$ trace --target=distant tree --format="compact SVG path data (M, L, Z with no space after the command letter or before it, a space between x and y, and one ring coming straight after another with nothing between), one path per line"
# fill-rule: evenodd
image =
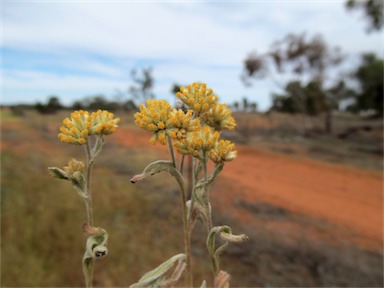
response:
M128 100L127 101L123 103L122 108L125 111L130 112L128 111L133 111L138 110L138 108L136 104L135 104L133 100L130 99Z
M43 104L40 102L36 103L34 106L34 107L39 113L44 114L51 114L56 113L56 112L64 107L60 102L59 98L56 96L50 96L47 102L47 104Z
M237 101L236 100L233 104L233 109L236 111L240 110L239 109L239 102Z
M250 105L251 112L256 112L257 110L257 103L256 102L252 102Z
M383 114L383 72L384 60L377 58L376 54L368 53L362 55L362 62L360 66L354 71L352 75L354 79L358 81L359 87L355 94L355 102L350 109L356 111L368 110L370 109L374 110L376 114L382 116Z
M152 68L144 68L141 72L142 76L138 76L138 73L136 69L131 70L131 77L134 83L129 87L128 91L133 97L135 99L140 103L144 103L147 99L151 99L155 98L155 96L153 92L154 80L153 76L152 75Z
M273 78L276 73L287 75L291 78L288 82L293 83L299 83L289 89L294 89L294 99L288 104L297 106L292 110L299 111L304 114L304 129L306 130L307 117L310 113L308 103L310 101L316 100L307 98L312 97L317 89L316 103L319 101L319 97L325 97L322 101L326 104L323 107L326 113L325 130L330 133L331 131L331 119L333 107L337 106L337 99L333 98L333 94L327 92L334 84L330 84L330 79L326 78L330 71L342 62L343 56L338 48L331 48L319 34L311 38L307 38L305 34L296 35L294 34L289 34L281 40L273 43L269 51L264 54L252 53L244 60L244 70L242 78L246 85L251 85L251 79L260 79L267 75ZM276 81L277 85L283 90L287 88L287 85L283 85L280 81ZM283 101L287 105L282 99L275 95L276 101L280 102ZM306 86L310 83L313 83L306 89L302 89L302 85ZM313 90L311 94L307 94L310 88ZM277 104L282 106L282 103Z
M107 99L104 95L98 94L100 95L91 96L86 98L83 102L83 107L88 110L92 111L96 111L100 109L102 110L117 111L119 107L119 103L112 101L107 100Z
M363 11L368 22L367 32L372 32L381 30L384 24L383 14L384 2L383 0L349 0L344 4L348 10L354 10L358 9Z
M245 97L244 96L242 100L243 104L243 111L246 112L248 110L249 102L247 98Z
M56 96L51 96L48 101L46 106L47 106L48 113L54 113L63 108L63 106L60 102L59 98Z
M83 103L80 101L75 101L72 105L72 109L75 110L81 110L85 109Z
M317 115L324 111L326 105L324 92L320 88L317 82L309 82L307 85L303 86L301 82L297 81L292 81L286 85L284 94L273 94L273 104L271 109L276 111L290 113L301 113L304 111L311 116ZM302 95L306 95L304 99L299 98Z

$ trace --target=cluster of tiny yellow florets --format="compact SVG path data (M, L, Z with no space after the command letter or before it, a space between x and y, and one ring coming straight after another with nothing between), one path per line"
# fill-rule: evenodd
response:
M199 129L188 134L186 138L176 142L174 145L180 154L190 154L196 157L201 156L199 152L207 152L214 148L215 144L218 140L220 136L219 132L213 132L211 128L207 126L204 126Z
M235 145L228 140L221 140L217 142L216 141L215 147L208 152L208 156L213 162L218 163L225 161L227 162L230 161L234 160L237 156L237 152L235 149Z
M63 142L74 144L79 144L79 145L87 143L87 138L89 134L89 129L91 125L91 121L90 120L88 111L79 110L71 113L70 118L65 118L62 124L63 124L60 128L60 132L58 136L59 140Z
M214 94L211 88L207 89L206 83L194 83L185 87L181 87L179 92L175 95L189 107L196 112L196 116L199 116L202 112L206 111L211 108L211 106L218 100L218 96Z
M109 135L115 132L118 126L117 124L120 122L120 118L113 118L114 114L108 111L104 110L98 110L97 112L93 112L91 115L91 120L90 135L98 134Z
M169 123L172 127L169 132L169 136L174 139L178 139L179 140L184 139L189 132L195 131L200 128L200 123L199 119L195 118L196 119L192 119L193 112L194 111L190 110L185 113L183 110L179 109L173 109L169 114Z
M232 111L228 108L226 104L216 103L215 103L209 110L205 112L200 116L203 121L208 125L212 127L217 131L220 131L224 129L233 130L235 129L236 125L235 120L232 116Z
M93 112L90 116L89 111L79 110L71 113L70 118L65 118L60 128L60 132L58 135L59 140L66 143L75 144L81 145L87 143L88 135L107 135L111 134L115 131L120 120L119 118L112 118L115 116L113 114L107 111L103 111Z
M84 168L84 163L81 161L77 160L73 158L71 158L71 159L68 163L68 165L63 167L63 170L69 174L69 175L73 175L76 171L83 172Z
M235 120L232 116L232 111L228 108L226 104L221 104L217 102L218 96L214 94L212 89L207 89L206 83L196 83L180 88L180 92L175 95L191 109L186 112L180 109L172 109L169 103L164 100L147 100L145 105L140 105L140 112L135 113L135 122L139 127L154 133L150 141L153 144L158 141L162 144L166 144L167 137L177 140L174 144L177 151L182 154L190 154L198 158L203 159L204 153L213 161L217 163L225 161L231 161L237 157L237 152L233 143L227 140L219 140L221 130L226 129L233 130L236 126ZM201 127L200 119L207 125Z
M166 144L166 134L169 127L169 114L171 110L171 106L167 101L163 100L146 100L147 107L141 103L140 108L140 112L135 113L135 123L140 127L154 133L150 141L153 145L158 141L162 144Z

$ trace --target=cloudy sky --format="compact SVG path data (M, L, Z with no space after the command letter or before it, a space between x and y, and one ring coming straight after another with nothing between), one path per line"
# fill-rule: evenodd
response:
M247 89L240 80L245 57L252 51L265 52L273 41L279 40L289 33L307 33L309 37L320 32L331 46L339 46L350 59L365 51L371 51L383 56L382 33L366 33L366 24L360 11L348 12L344 7L344 1L330 0L302 1L102 1L35 1L1 0L1 16L2 32L1 47L2 51L1 104L45 102L50 95L57 95L63 103L70 104L87 96L102 94L113 100L118 91L125 93L131 83L130 70L152 67L155 81L154 91L157 98L173 100L170 90L173 83L188 84L195 81L204 82L216 92L222 101L231 103L245 96L256 102L262 111L270 105L270 92L279 90L271 80L259 81Z

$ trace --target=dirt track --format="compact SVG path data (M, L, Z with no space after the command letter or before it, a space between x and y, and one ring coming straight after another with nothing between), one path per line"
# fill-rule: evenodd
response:
M368 244L378 248L382 247L383 235L383 207L382 178L379 173L365 171L360 169L330 164L308 159L301 159L240 146L238 160L228 164L223 174L228 178L238 182L243 188L242 196L249 202L261 201L277 205L298 213L325 220L345 228L350 229L357 234Z
M382 174L352 167L331 164L309 159L278 154L255 148L237 145L239 155L236 161L227 164L222 175L225 180L230 181L232 187L241 187L237 189L220 189L222 205L235 205L233 199L246 201L252 203L261 201L285 208L290 211L329 222L352 232L360 243L375 249L382 249L383 237L383 191ZM123 127L116 134L116 142L129 146L152 147L157 150L161 145L152 146L148 142L150 135L144 131ZM166 151L166 147L162 146L163 151Z

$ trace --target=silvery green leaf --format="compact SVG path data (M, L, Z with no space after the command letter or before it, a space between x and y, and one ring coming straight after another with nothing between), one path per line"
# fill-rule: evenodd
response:
M179 171L174 167L172 161L163 160L159 160L151 163L144 169L143 173L136 175L131 179L131 183L135 183L141 181L146 178L155 174L166 171L170 173L173 177L175 177L178 182L183 182L183 178Z
M218 270L214 272L218 274L219 264L219 257L224 251L227 247L230 241L231 242L242 242L248 239L248 238L245 234L237 235L233 235L230 227L225 225L223 226L217 226L212 228L208 236L206 241L206 245L208 249L210 254L213 258L215 270ZM226 242L217 248L215 248L215 243L217 234L219 237Z
M102 150L104 143L104 138L103 140L102 135L98 135L96 142L93 148L91 153L93 162L95 158L99 155Z
M92 234L85 230L84 226L83 225L83 230L89 235L86 242L86 248L85 253L83 259L83 261L88 258L92 258L94 259L101 258L107 255L108 253L107 245L108 239L108 233L102 228L96 227L92 227L88 225L89 229L93 229L94 233L92 233Z
M206 282L207 281L203 280L202 285L201 284L200 288L206 288L207 287Z
M84 176L80 171L76 171L70 178L71 181L74 188L78 193L81 197L85 198L89 198L88 197L87 193L84 192L85 188L85 181Z
M70 176L68 173L61 169L56 167L48 167L48 170L52 177L53 176L55 178L67 180L69 180Z
M181 270L181 267L179 265L185 266L181 264L180 263L184 262L186 257L185 254L181 253L172 257L160 265L156 268L146 273L141 277L137 283L131 285L130 288L149 287L154 287L155 282L156 284L157 282L156 287L158 287L162 284L166 283L162 277L173 267L176 262L178 262L178 265L176 269L177 270Z
M177 283L186 267L187 266L184 260L185 259L180 259L173 273L169 279L164 279L160 286L162 288L171 287L175 284Z
M86 286L89 287L92 285L92 280L94 260L105 256L108 254L108 250L106 246L108 241L108 233L102 228L89 226L88 224L83 225L83 230L88 236L86 243L86 247L85 252L83 256L83 270L86 281Z
M205 221L208 217L210 209L211 209L208 199L208 195L205 194L208 193L208 188L219 174L223 168L224 164L223 163L219 163L217 164L216 164L214 169L212 173L208 176L206 180L202 179L198 181L193 190L192 197L194 197L195 202L194 203L200 212L203 217Z

